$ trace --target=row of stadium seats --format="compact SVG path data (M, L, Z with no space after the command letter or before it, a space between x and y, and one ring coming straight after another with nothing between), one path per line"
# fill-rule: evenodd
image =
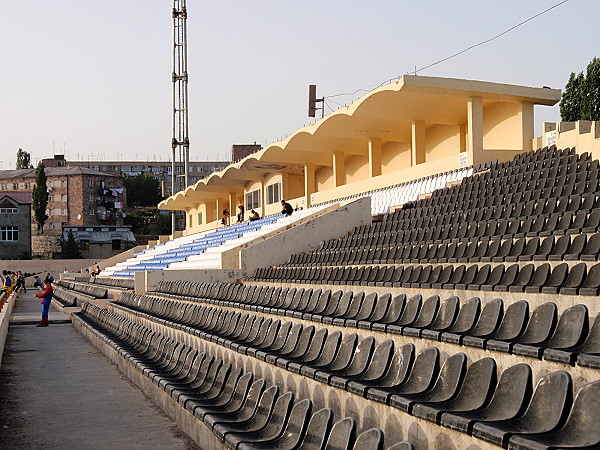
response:
M573 365L600 368L600 358L595 354L600 353L600 315L595 318L591 327L587 306L580 304L565 309L559 317L557 305L552 302L543 303L531 312L527 301L521 300L507 305L500 299L490 300L484 306L479 298L471 298L461 305L458 298L453 296L441 301L437 294L424 300L419 293L407 300L405 293L393 297L388 293L379 296L375 293L340 291L333 293L329 289L256 287L239 285L186 283L183 287L164 282L153 294L205 303L349 328L355 328L434 340L545 359ZM171 303L166 299L144 297L131 293L123 293L118 302L130 306L134 301L158 314ZM193 314L187 310L184 317L193 318ZM193 303L188 308L196 308Z
M292 255L289 262L282 266L335 265L429 263L503 262L530 261L555 261L568 260L595 261L600 257L600 233L590 235L580 234L575 236L565 235L558 238L550 236L541 239L537 237L499 240L495 239L484 241L466 241L458 243L411 244L396 246L381 244L379 237L365 238L374 244L363 245L357 241L354 245L337 247L333 246L316 251Z
M526 364L518 364L508 367L498 375L495 360L489 357L474 361L468 366L465 353L450 354L442 363L438 349L434 347L425 348L416 355L411 343L396 349L391 339L379 343L371 336L360 338L354 333L329 332L325 326L319 329L290 321L272 320L261 315L225 309L124 294L118 307L128 314L134 311L143 318L193 335L202 339L322 383L398 409L415 417L462 431L495 444L517 448L535 448L537 440L553 445L583 445L600 443L600 431L591 421L582 419L581 414L598 410L597 402L600 386L598 381L584 385L573 399L571 376L564 371L552 372L540 378L536 387L532 390L531 368Z
M509 265L499 264L471 265L467 266L439 265L379 266L375 265L336 267L279 267L258 269L253 280L286 283L306 283L315 284L396 287L430 289L471 290L560 294L595 296L600 294L600 264L595 264L588 269L586 263L579 263L571 267L566 263L562 263L552 268L548 262L540 265L529 264L522 266L517 263Z
M333 423L333 410L326 408L312 413L312 402L308 399L296 399L292 392L280 393L277 385L271 385L267 380L255 378L254 374L224 361L218 357L198 350L107 311L86 303L77 319L93 330L97 337L117 351L134 365L136 369L162 389L199 420L221 441L233 449L287 449L291 448L377 450L383 447L383 433L379 428L373 428L356 436L357 422L350 416ZM409 450L414 448L408 441L392 445L388 450Z

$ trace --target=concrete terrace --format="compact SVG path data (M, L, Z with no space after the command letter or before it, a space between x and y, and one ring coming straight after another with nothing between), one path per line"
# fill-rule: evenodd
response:
M31 289L19 296L11 317L10 328L0 371L0 448L7 449L13 448L134 449L150 448L173 449L197 449L196 444L185 435L174 422L144 396L142 392L121 375L116 368L71 325L68 315L53 309L50 315L50 326L46 328L35 328L40 316L40 305L34 295L37 291Z

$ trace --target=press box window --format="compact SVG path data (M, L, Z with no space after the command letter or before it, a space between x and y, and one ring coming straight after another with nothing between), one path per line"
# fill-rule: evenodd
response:
M281 193L281 183L277 183L269 185L266 187L267 193L267 205L269 205L280 202L282 198Z
M256 190L254 191L249 192L245 195L246 201L246 210L250 210L255 209L260 207L260 190Z
M0 227L0 241L18 241L19 238L18 233L18 227L16 226L4 226Z

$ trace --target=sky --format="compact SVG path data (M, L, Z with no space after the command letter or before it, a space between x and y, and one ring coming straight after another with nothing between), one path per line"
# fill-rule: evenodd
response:
M189 137L191 161L228 160L232 144L257 142L264 146L279 140L311 122L307 115L308 84L316 84L318 97L374 88L382 82L425 66L489 38L554 5L561 0L462 0L458 1L356 0L266 0L210 1L188 0ZM31 153L33 162L63 152L69 160L170 160L172 129L172 1L164 0L29 0L25 2L2 2L0 13L0 170L14 168L18 147ZM570 73L583 71L598 51L600 4L599 0L571 0L493 41L418 73L422 75L480 80L539 87L564 88ZM536 108L536 135L540 135L542 121L559 121L559 106ZM354 102L361 94L330 98L328 107Z

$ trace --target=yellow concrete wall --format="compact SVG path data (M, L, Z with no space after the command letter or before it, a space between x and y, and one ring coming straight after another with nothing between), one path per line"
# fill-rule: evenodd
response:
M393 173L398 170L402 170L411 167L411 144L408 142L387 142L382 145L382 175Z
M285 201L286 200L305 196L304 195L304 175L287 174L285 178L285 183L283 187L283 192Z
M483 145L485 149L523 150L523 145L521 113L521 103L513 103L501 102L485 106L483 110Z
M546 123L544 125L546 129L542 136L533 140L533 148L541 148L547 146L548 142L547 140L554 131L558 132L558 140L556 144L557 148L562 149L575 147L578 154L586 152L591 153L593 159L600 159L600 122L584 121L579 121L575 122L568 122Z
M333 172L333 168L326 166L319 169L315 171L316 190L319 192L325 191L334 188Z
M367 155L355 155L347 158L345 162L346 176L346 183L348 184L358 182L369 178L369 159Z
M426 162L429 162L448 157L460 152L460 125L448 125L436 124L428 127L426 135Z

